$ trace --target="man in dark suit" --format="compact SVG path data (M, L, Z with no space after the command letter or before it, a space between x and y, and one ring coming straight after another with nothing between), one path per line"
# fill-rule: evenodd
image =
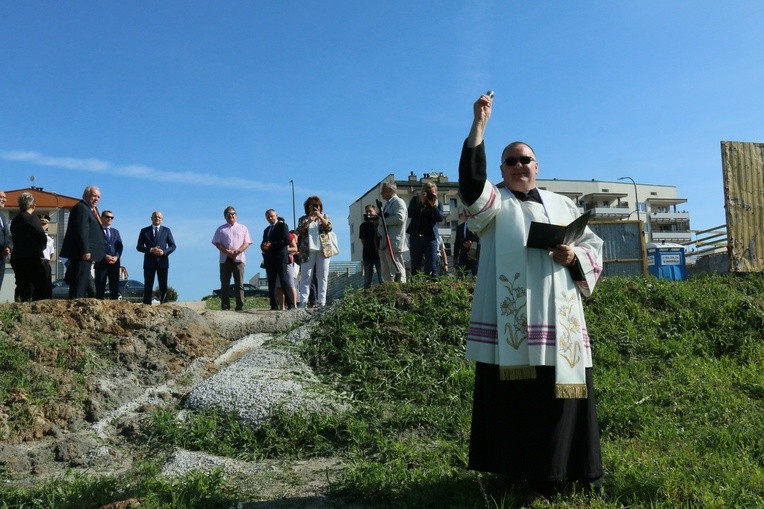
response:
M90 289L94 288L93 278L91 272L93 264L103 259L104 253L104 234L96 206L101 196L100 189L95 186L87 186L84 191L82 200L75 205L71 210L61 250L61 256L69 260L66 275L66 279L69 285L69 298L81 298L94 295L88 295Z
M123 250L123 243L119 231L111 226L115 217L109 209L102 212L101 217L105 239L105 254L103 259L95 264L96 299L104 299L105 295L106 284L108 280L111 301L119 298L119 288L120 260Z
M177 248L170 229L161 225L163 218L162 211L154 211L151 217L152 225L142 229L138 237L137 250L144 253L144 287L143 304L151 304L155 274L158 280L160 303L164 303L167 297L169 261L168 257Z
M289 261L288 247L290 243L289 229L286 223L278 220L278 216L275 210L269 209L265 215L270 225L264 230L261 248L264 258L267 277L271 310L279 310L276 295L276 282L277 276L282 289L287 309L293 309L294 305L292 287L294 282L290 280L287 268Z
M10 257L12 245L9 227L9 221L0 213L0 288L4 279L6 260ZM5 192L0 191L0 209L5 208L5 204L7 199Z
M466 275L468 271L474 276L476 276L478 267L478 259L479 237L468 228L466 219L463 212L459 212L459 219L461 221L456 228L456 236L453 248L453 252L454 266L458 273Z

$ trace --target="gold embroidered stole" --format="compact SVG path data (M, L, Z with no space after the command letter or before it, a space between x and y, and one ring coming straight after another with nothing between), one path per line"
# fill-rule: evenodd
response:
M567 268L554 262L545 252L524 247L530 220L545 220L542 205L533 203L525 205L508 192L502 191L502 210L496 217L496 286L498 353L501 377L505 380L531 379L536 377L534 365L544 365L545 349L553 348L556 371L556 398L587 398L584 354L582 309L577 290ZM551 222L566 224L570 220L549 203L545 208Z

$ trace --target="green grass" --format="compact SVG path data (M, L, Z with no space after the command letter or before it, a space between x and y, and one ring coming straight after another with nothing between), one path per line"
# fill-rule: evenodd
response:
M0 440L8 439L13 431L29 427L40 413L44 414L53 409L63 400L82 403L87 396L83 390L86 375L95 371L102 362L95 351L75 340L50 340L44 331L34 330L21 337L13 337L0 329L0 399L3 403L2 422L0 429ZM8 306L0 317L1 322L17 320Z
M269 309L270 307L269 301L267 297L245 297L244 302L244 310L255 309ZM213 310L221 310L221 300L219 296L210 295L203 299L206 309ZM235 299L231 296L231 304L235 306Z
M245 459L340 456L348 467L332 488L333 496L380 507L443 507L478 508L543 507L572 508L764 507L764 325L764 280L759 275L737 276L703 276L680 282L634 277L606 278L586 303L587 322L594 349L595 374L605 470L604 496L590 496L574 486L555 497L549 506L532 498L524 485L508 485L496 476L466 471L474 366L462 358L470 303L471 283L446 278L436 283L419 280L404 285L386 284L369 291L351 291L335 311L323 315L311 338L298 348L321 378L352 401L353 411L334 416L280 414L258 431L247 428L232 417L203 411L179 422L169 410L156 411L146 431L153 451L167 451L177 446ZM145 507L228 507L236 498L222 476L192 477L172 482L156 480L154 467L144 466L127 479L80 479L24 491L0 489L0 508L17 507L4 501L60 496L54 501L18 507L80 507L72 501L85 499L83 494L112 494L97 499L104 503L120 494L138 497Z
M82 476L69 476L61 480L47 482L33 489L0 489L0 509L75 509L96 508L111 502L135 498L139 500L142 508L175 509L189 508L208 509L234 507L237 499L236 495L227 491L220 470L205 474L197 473L191 474L179 479L165 478L160 475L161 467L153 462L145 462L127 476L94 478Z

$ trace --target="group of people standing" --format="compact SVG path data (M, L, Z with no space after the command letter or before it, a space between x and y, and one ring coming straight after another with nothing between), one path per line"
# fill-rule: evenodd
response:
M412 198L408 205L397 194L397 186L394 180L381 183L380 196L386 201L379 211L373 204L365 205L364 220L359 229L359 237L363 246L364 288L370 288L376 270L378 282L389 281L407 281L404 254L409 251L411 275L423 273L433 276L448 272L448 258L443 241L438 232L438 224L444 219L444 208L438 197L437 183L425 182L420 193ZM479 237L469 229L462 211L453 250L454 269L460 274L477 274L477 252Z
M95 297L101 299L105 298L105 291L108 283L109 299L119 299L119 281L121 274L121 258L124 246L120 232L112 226L115 218L114 213L108 209L99 214L97 206L101 198L100 188L88 185L84 190L82 198L71 210L61 250L61 257L66 259L66 280L69 285L69 298ZM142 300L143 304L151 304L154 299L154 280L158 280L159 292L158 301L166 302L168 287L169 255L177 248L170 229L161 225L163 218L162 211L154 211L151 216L151 225L141 229L139 233L136 249L144 254L143 268L144 276L144 291Z
M317 196L309 196L304 203L304 215L299 218L296 230L291 230L274 209L269 209L264 213L268 226L264 229L260 246L268 282L270 309L274 310L307 307L311 293L312 284L315 280L314 297L315 305L320 307L326 304L330 259L332 254L326 251L324 237L333 231L329 216L324 213L322 200ZM227 206L224 211L225 223L216 229L211 242L219 251L221 294L221 310L230 309L232 277L236 311L242 311L244 303L244 272L246 259L244 253L253 243L247 227L237 221L237 212L233 206ZM299 285L297 281L297 266L299 266Z
M81 199L71 210L61 248L60 256L66 267L65 279L69 287L69 298L93 297L104 300L108 286L110 300L119 299L119 280L123 272L120 262L124 247L120 232L112 226L116 216L109 209L99 213L97 206L101 198L100 188L88 185L84 191ZM51 271L50 262L55 245L47 230L51 218L42 214L35 215L36 202L33 193L25 192L18 196L19 213L11 222L9 229L0 217L0 253L10 257L16 281L15 299L22 301L31 301L51 298ZM157 210L151 215L152 225L140 230L136 249L144 254L144 285L143 303L151 304L154 298L153 291L155 276L158 281L160 303L167 299L169 262L168 257L176 248L171 230L161 225L163 213ZM0 206L4 207L7 198L4 192L0 192Z
M326 251L325 237L332 231L332 225L319 196L309 196L304 203L305 214L299 218L297 229L291 230L273 208L266 211L267 225L260 245L267 276L271 309L291 309L298 306L306 307L310 299L318 307L326 304L330 258L333 254ZM88 186L70 212L60 254L66 268L65 279L69 286L69 298L93 297L104 299L108 290L109 299L119 298L119 281L124 272L121 262L124 246L121 234L113 225L115 217L110 209L99 213L97 206L101 199L101 190L95 186ZM50 261L54 247L53 239L46 233L50 217L34 214L36 203L33 193L27 192L19 194L18 202L20 213L8 224L0 215L0 261L10 258L16 281L16 300L29 301L51 298L51 274ZM231 296L235 301L234 310L242 311L244 303L245 252L253 242L247 227L238 222L236 208L228 205L224 210L225 223L216 229L211 242L219 251L222 310L230 309ZM144 290L143 303L166 302L168 290L169 256L177 249L171 230L162 225L164 217L162 211L154 211L151 216L151 224L139 231L136 249L143 254ZM6 194L0 190L0 208L5 208ZM158 284L158 299L154 295L154 281ZM5 272L0 270L0 286ZM296 280L299 265L300 280ZM233 277L233 293L230 283Z

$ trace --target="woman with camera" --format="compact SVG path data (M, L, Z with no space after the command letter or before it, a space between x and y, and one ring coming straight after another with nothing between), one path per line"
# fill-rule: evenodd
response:
M316 306L324 306L326 302L330 257L324 255L320 234L327 234L333 229L328 216L323 213L323 205L321 199L317 196L309 196L304 203L305 215L299 218L296 231L299 238L300 276L300 283L299 288L300 302L299 307L303 308L307 306L312 278L315 270L317 281Z
M414 196L409 204L408 215L410 222L408 228L411 263L411 274L414 275L423 270L432 277L437 274L438 242L438 223L442 221L444 216L443 205L438 201L436 184L432 182L425 182L419 196ZM424 267L421 266L424 257Z

